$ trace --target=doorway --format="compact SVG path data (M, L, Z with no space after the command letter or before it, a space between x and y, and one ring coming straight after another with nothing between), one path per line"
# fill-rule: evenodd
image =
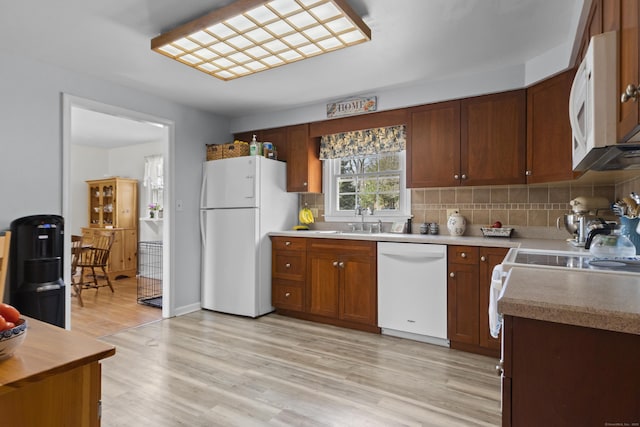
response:
M153 176L166 183L161 190L163 206L162 221L140 221L138 240L151 237L156 241L160 235L163 249L161 254L162 302L161 318L173 316L172 298L171 267L172 258L170 241L172 226L172 195L171 186L174 125L172 121L74 96L63 94L63 203L62 210L65 221L65 253L70 253L72 234L78 234L80 227L87 227L87 183L76 177L93 173L92 179L101 178L105 175L127 175L139 178L138 217L148 218L148 200L152 197L158 198L158 187L154 187L153 193L146 186L148 177L144 175L144 167L138 168L133 159L147 155L161 156L163 165L162 176ZM78 302L71 296L72 290L66 286L66 328L72 328L71 307ZM70 283L70 265L64 265L65 282ZM131 285L136 278L122 279Z

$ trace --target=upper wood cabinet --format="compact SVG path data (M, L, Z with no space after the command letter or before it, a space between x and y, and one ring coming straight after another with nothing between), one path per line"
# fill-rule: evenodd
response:
M300 124L302 125L288 126L287 131L288 156L287 163L287 191L292 192L322 193L322 165L319 159L319 151L320 137L309 137L309 124Z
M570 70L535 85L527 89L527 147L526 166L527 183L536 183L569 180L575 178L572 169L572 133L569 120L568 101L575 70Z
M309 124L296 125L235 134L233 138L250 141L253 135L261 142L272 142L278 151L278 160L287 162L287 191L294 192L322 193L322 164L319 158L319 149L320 137L309 137Z
M423 106L410 109L407 142L407 187L419 187L473 185L516 184L525 182L526 126L526 90L513 91Z
M526 129L526 90L521 90L512 91L466 99L461 102L461 162L460 177L462 185L480 185L513 184L525 183Z
M460 101L451 101L412 108L409 112L409 125L407 129L407 157L406 161L407 173L407 187L425 187L454 186L459 184L459 179L454 178L454 171L459 171L460 161Z
M620 29L619 33L618 92L618 98L625 92L628 87L640 89L640 33L639 29L640 15L640 8L638 0L621 0L619 6L619 15ZM640 99L631 99L626 102L618 102L617 141L626 142L632 136L640 130Z

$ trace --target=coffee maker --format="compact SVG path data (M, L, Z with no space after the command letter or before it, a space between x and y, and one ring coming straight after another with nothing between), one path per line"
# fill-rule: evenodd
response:
M606 222L599 217L601 212L610 210L610 203L605 197L587 196L579 196L569 202L572 212L570 215L565 215L565 227L574 237L568 241L575 246L584 247L586 241L590 231L591 224L595 222Z

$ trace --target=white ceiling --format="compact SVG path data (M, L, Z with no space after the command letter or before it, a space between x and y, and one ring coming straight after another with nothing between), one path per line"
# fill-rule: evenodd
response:
M167 99L232 118L315 104L389 88L415 85L522 64L564 45L573 45L577 21L586 0L346 0L372 30L372 41L356 46L228 82L219 80L151 51L150 40L165 31L220 7L230 4L233 0L117 0L103 1L71 0L30 0L3 2L0 17L0 50L5 60L13 55L27 57L154 94ZM75 108L72 118L72 143L108 147L148 142L160 139L162 130L144 123Z
M372 29L372 41L356 46L228 82L221 81L151 51L149 42L154 36L217 8L229 4L232 0L111 0L107 1L67 0L3 1L0 23L1 49L152 93L162 97L228 117L240 117L324 102L383 89L410 85L456 76L488 71L524 63L562 45L573 44L576 29L571 24L581 12L584 0L346 0Z

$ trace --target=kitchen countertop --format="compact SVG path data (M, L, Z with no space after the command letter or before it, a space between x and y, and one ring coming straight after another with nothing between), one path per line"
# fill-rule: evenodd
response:
M422 234L378 233L358 233L317 230L307 230L303 231L280 231L268 233L272 236L341 239L363 240L383 242L397 242L431 244L459 245L512 248L516 247L529 249L574 251L579 252L585 252L584 248L576 248L564 240L539 239L523 238L508 238L473 236L451 236L447 234L440 234L436 235Z
M510 272L508 283L503 296L498 301L498 311L504 315L508 315L552 322L620 332L640 335L640 274L616 274L604 272L588 272L572 270L537 269L524 267L513 267Z

